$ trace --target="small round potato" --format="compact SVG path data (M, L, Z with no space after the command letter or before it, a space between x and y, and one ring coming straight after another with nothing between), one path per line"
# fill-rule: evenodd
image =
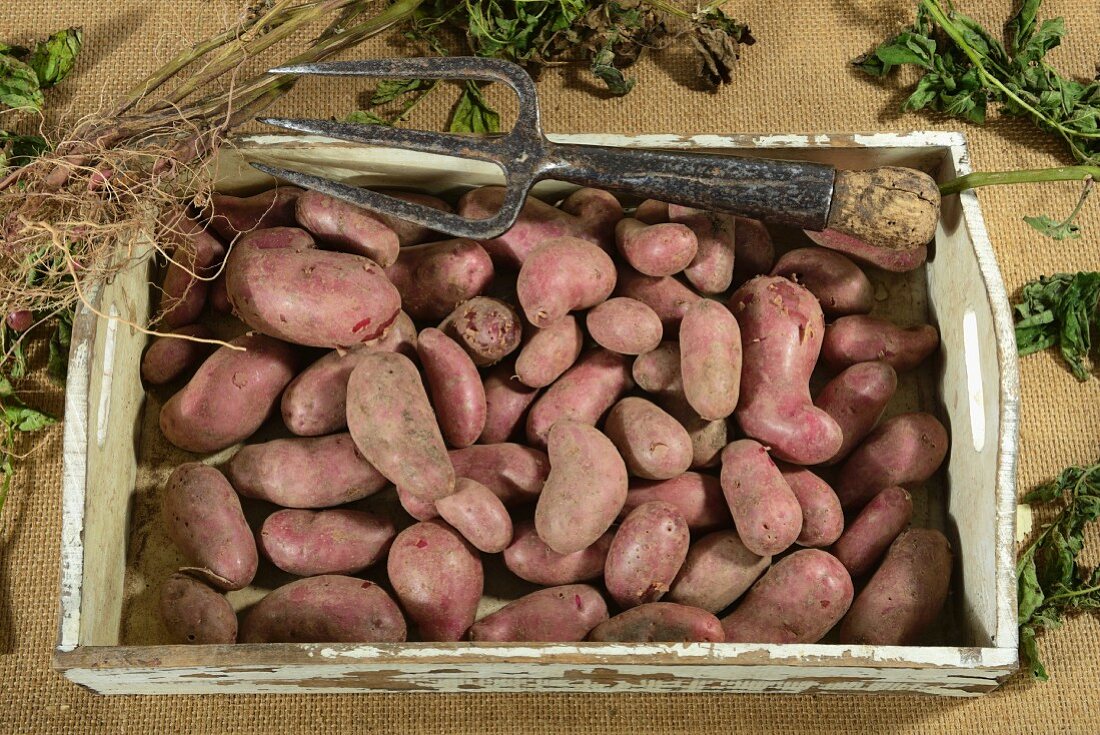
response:
M616 533L608 553L604 574L606 587L618 605L624 609L660 600L668 590L684 562L689 548L689 529L683 517L672 504L654 501L639 506L624 519Z
M670 479L682 475L690 466L693 458L691 439L686 430L670 415L649 401L638 397L627 397L620 400L610 411L605 422L604 430L621 454L630 473L637 477L656 480Z
M642 274L659 277L680 273L695 259L699 246L695 233L684 224L663 222L648 224L638 219L627 218L620 220L615 229L615 238L617 249L630 266ZM664 206L667 215L667 205ZM645 211L642 216L648 216Z
M160 587L159 608L161 618L170 637L174 643L195 644L227 644L236 642L238 627L237 617L231 605L224 596L207 585L185 574L175 573Z
M586 316L586 327L593 340L602 347L611 351L627 355L638 355L654 349L661 343L663 328L660 319L650 307L639 301L624 297L616 297L607 300L590 310Z
M506 549L511 542L513 532L511 519L501 500L483 484L467 478L457 478L454 494L435 500L435 509L443 519L461 533L474 546L484 553L497 553Z

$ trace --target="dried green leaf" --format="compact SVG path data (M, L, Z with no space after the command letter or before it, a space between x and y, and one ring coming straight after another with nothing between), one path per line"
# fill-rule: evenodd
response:
M370 99L370 104L374 106L389 103L406 94L423 89L432 83L426 80L412 79L410 80L386 80L379 83Z
M1078 225L1069 221L1057 221L1046 215L1024 216L1024 221L1034 229L1040 233L1055 240L1075 239L1080 237L1080 229Z
M368 110L356 110L346 115L343 121L348 123L369 124L373 124L389 126L393 124L390 121Z
M41 111L44 101L38 78L33 69L26 64L10 55L0 55L0 105L16 109L23 109L37 112Z
M605 48L594 57L590 68L593 74L602 80L613 95L626 95L633 87L636 80L625 76L622 71L614 66L615 55L610 48Z
M56 381L63 383L67 377L67 370L72 328L72 312L68 311L58 315L55 324L55 329L50 339L47 367L48 374Z
M1094 322L1100 322L1098 307L1100 303L1100 272L1079 272L1074 274L1059 274L1049 277L1042 277L1025 285L1021 292L1021 301L1015 305L1016 318L1016 338L1020 354L1024 355L1056 345L1078 381L1087 380L1089 373L1085 363L1092 349L1090 333Z
M450 132L486 134L499 133L501 129L499 113L490 107L484 97L480 88L476 82L468 81L460 98L452 114L449 128Z
M77 57L82 47L83 35L81 28L70 28L55 33L43 42L38 42L27 61L28 65L34 70L42 89L54 86L66 77L75 65Z

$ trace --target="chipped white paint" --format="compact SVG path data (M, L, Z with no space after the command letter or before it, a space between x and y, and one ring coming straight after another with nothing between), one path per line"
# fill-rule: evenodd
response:
M1016 534L1015 539L1017 543L1025 541L1030 534L1033 528L1033 512L1031 506L1027 504L1018 504L1016 511Z
M115 363L119 313L116 305L112 303L108 310L105 339L103 349L101 389L97 414L96 445L102 448L106 440L110 416L110 408L112 401L112 390L115 373Z
M984 449L986 432L985 419L985 399L981 369L981 355L976 312L968 308L963 316L963 336L964 360L967 384L968 412L970 419L971 439L974 450L980 452Z

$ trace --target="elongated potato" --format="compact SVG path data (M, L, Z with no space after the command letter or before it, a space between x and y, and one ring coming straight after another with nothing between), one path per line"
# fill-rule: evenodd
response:
M690 542L688 525L674 505L658 501L653 501L639 506L629 513L616 531L605 563L604 580L608 591L619 606L624 609L659 600L668 592L686 557Z
M432 410L416 367L408 358L396 353L373 352L364 356L349 378L347 394L348 425L352 437L363 456L385 477L408 492L428 500L436 500L453 492L455 476L435 415Z
M763 556L775 555L791 546L800 534L803 521L801 508L797 498L770 457L767 448L754 440L746 439L732 442L722 452L721 485L739 535L745 546L756 554Z
M605 412L632 386L626 357L600 348L588 352L556 382L541 395L532 406L528 414L526 429L528 442L534 446L541 447L546 445L548 433L555 423L565 420L580 422L594 426Z
M875 304L874 289L868 278L858 266L839 252L821 248L799 248L788 252L781 256L771 271L772 275L783 276L806 287L818 300L826 316L840 316L852 314L867 314Z
M670 602L653 602L628 609L597 626L589 633L588 640L602 642L647 642L670 643L695 642L722 642L724 638L721 622L711 614L701 609Z
M426 641L456 641L461 639L474 620L484 581L481 561L477 551L453 528L438 519L414 524L397 535L391 547L387 562L387 570L391 584L404 610L417 625L422 639Z
M538 590L515 600L471 626L469 636L471 641L526 642L569 642L582 641L591 629L608 618L607 606L597 589L588 585L573 584Z
M472 479L486 486L509 507L537 500L550 469L549 459L544 451L514 443L493 444L478 444L449 452L449 457L457 476Z
M696 235L686 224L664 222L653 224L647 224L637 219L628 218L620 221L615 230L615 240L618 251L632 268L645 275L659 277L680 273L695 259L699 245Z
M209 586L185 574L175 573L160 587L159 602L159 611L166 630L173 643L194 644L228 644L236 642L238 627L237 616L227 599Z
M587 237L593 235L602 247L613 240L617 223L624 217L623 207L614 194L600 189L585 187L575 191L563 200L559 206L560 210L574 216L578 219Z
M723 419L732 414L737 406L739 398L742 360L741 334L737 321L725 306L713 300L705 299L691 305L686 312L680 327L681 376L685 397L693 409L703 418L709 420Z
M897 372L886 362L875 361L855 364L839 373L822 388L815 399L815 405L830 415L841 428L843 438L839 451L824 464L834 464L846 458L875 427L897 388Z
M604 431L622 455L628 470L632 475L646 479L661 480L679 476L686 472L693 458L691 439L687 432L674 418L654 404L640 397L625 397L613 406L605 422Z
M652 309L639 301L623 297L616 297L603 302L588 312L586 318L586 327L593 340L602 347L617 353L629 355L637 355L653 350L660 344L663 332L661 321Z
M607 555L613 536L612 531L605 532L591 545L578 551L566 554L560 554L549 547L539 538L533 521L525 521L515 525L512 543L503 552L504 563L511 572L522 579L537 584L549 586L564 585L596 579L602 576Z
M721 620L726 642L775 643L817 643L842 618L852 604L853 588L851 579L843 565L828 553L817 549L803 549L778 560L752 587L735 610Z
M444 439L451 447L460 448L474 443L483 431L486 421L486 401L484 389L476 366L462 347L437 329L431 328L421 331L418 338L417 349L431 395L436 417Z
M931 477L939 468L946 456L949 446L947 431L941 423L931 414L917 412L897 415L878 426L849 457L841 467L835 489L845 511L857 510L862 507L881 490L896 485L913 488Z
M764 224L758 220L737 216L735 228L735 257L732 285L735 289L755 276L769 273L775 260L775 250L770 234Z
M853 578L861 577L869 573L896 538L908 526L913 514L912 498L904 488L894 486L882 490L864 507L836 542L830 552L845 566Z
M581 352L584 341L584 335L576 318L572 315L568 315L541 329L532 329L529 337L517 356L515 366L515 374L522 383L533 388L542 388L551 384L575 363Z
M239 349L223 346L206 359L187 384L162 406L159 418L160 427L166 439L177 447L193 452L215 452L233 445L252 435L270 415L282 391L294 376L298 365L298 354L290 345L262 334L249 333L231 340L229 344Z
M695 472L686 472L676 477L666 480L655 481L637 480L631 481L626 501L620 515L621 519L642 504L653 501L663 501L675 506L684 518L690 530L697 533L732 527L732 518L718 478Z
M797 499L802 512L802 528L796 540L797 545L808 547L827 547L837 540L844 531L844 516L840 502L831 486L820 477L804 467L782 463L778 463L782 476Z
M390 482L362 456L348 432L313 438L281 439L242 447L227 464L226 473L235 490L243 496L263 500L288 508L320 508L339 505L364 498L386 487Z
M152 385L161 385L173 381L198 364L213 351L215 345L177 337L160 336L151 343L142 360L141 367L142 380ZM199 324L191 324L173 330L173 334L208 339L212 336L209 328Z
M184 570L223 590L241 589L251 582L257 570L258 556L256 545L243 513L239 499L232 486L216 468L192 461L179 466L169 477L165 487L162 509L163 518L170 538L193 566Z
M285 509L274 513L265 519L258 538L259 549L276 567L291 574L304 577L327 574L354 574L376 563L385 556L396 533L393 522L380 514L348 509L314 510Z
M470 356L476 366L483 367L495 364L518 348L522 338L522 322L515 310L505 302L491 297L477 296L460 304L441 323L439 329L460 344Z
M826 328L821 354L823 360L831 367L838 370L857 363L872 361L884 361L900 373L912 370L936 351L939 345L938 331L934 326L924 324L906 328L899 327L888 320L865 315L854 315L841 318Z
M927 247L923 245L915 248L903 250L879 246L832 229L820 232L804 231L808 238L819 246L840 252L861 263L893 272L906 272L914 270L924 264L927 258Z
M771 557L757 555L746 548L734 530L723 530L706 535L690 546L686 558L665 599L670 602L693 606L716 614L730 605L742 595L771 564Z
M483 484L467 478L457 478L456 488L453 494L435 501L435 507L440 516L477 549L486 553L497 553L503 551L511 543L513 530L511 519L501 500Z
M389 266L397 259L400 245L397 234L379 220L377 215L361 207L315 191L305 191L298 196L295 205L295 216L299 225L337 250L369 258L383 268Z
M258 229L295 226L295 209L297 197L304 191L300 188L291 186L279 186L249 197L239 197L216 193L211 196L211 208L208 213L210 226L227 242L234 239L238 234Z
M515 375L515 366L510 362L497 364L485 374L482 381L486 404L486 416L485 427L478 439L479 443L490 444L505 442L514 437L524 422L527 410L538 395L538 389L529 387L521 382Z
M240 643L326 643L349 642L403 642L406 638L406 624L399 608L385 591L375 583L354 577L335 575L322 575L294 581L277 588L267 595L246 614L241 625Z
M736 218L732 215L696 209L674 204L669 204L669 222L684 224L692 230L696 237L698 248L696 256L684 270L684 276L699 291L705 294L717 294L726 291L731 285L735 261Z
M565 316L568 312L590 308L606 300L614 290L616 282L615 265L608 254L592 243L576 238L565 237L546 240L527 256L520 270L516 285L518 299L527 320L536 327L542 328Z
M175 248L162 284L163 296L160 306L160 322L171 328L177 328L195 322L199 317L208 298L211 282L200 276L212 276L225 255L225 247L198 223L181 214L174 218L170 225L175 231L174 237L178 238L179 243Z
M909 645L917 643L942 610L949 589L952 565L952 551L949 543L942 533L933 529L917 528L902 533L891 545L883 562L852 605L841 625L840 642L875 645Z
M431 321L443 319L461 303L484 292L493 280L494 270L492 262L483 248L473 240L459 238L401 248L397 260L385 270L385 274L400 293L403 308L413 319Z
M694 291L672 276L655 277L644 275L628 267L620 267L614 295L636 299L649 306L659 317L663 326L666 339L676 339L683 316L689 305L702 298Z
M548 452L551 469L538 500L535 513L535 524L539 537L553 550L561 554L576 552L593 544L612 524L625 502L628 487L626 466L610 440L591 425L570 420L558 420L550 429L548 437Z

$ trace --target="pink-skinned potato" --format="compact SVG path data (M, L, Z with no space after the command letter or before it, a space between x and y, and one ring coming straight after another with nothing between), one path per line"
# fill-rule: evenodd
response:
M685 312L690 305L702 298L694 291L672 276L655 277L642 274L627 266L622 266L619 270L615 296L629 297L645 303L657 314L662 323L666 339L675 339Z
M606 349L622 354L637 355L653 350L660 344L663 333L663 327L659 318L653 310L640 301L623 297L616 297L603 302L589 311L586 316L586 326L590 335L595 342Z
M493 444L476 444L465 448L450 451L449 457L457 476L472 479L486 486L508 507L519 505L537 500L550 471L549 459L544 451L516 443L497 443Z
M295 213L296 201L303 190L292 186L279 186L249 197L240 197L216 193L211 196L211 206L208 214L210 226L227 242L232 240L239 234L254 230L281 227L292 227L296 225Z
M182 337L159 336L151 344L142 359L141 368L142 380L151 385L162 385L175 380L198 364L213 351L215 345L185 338L192 337L209 340L213 335L208 328L200 324L191 324L175 329L172 333Z
M668 592L686 558L690 542L689 530L686 521L674 505L658 501L653 501L641 505L631 511L621 523L612 541L605 564L604 579L606 588L618 605L624 609L659 600Z
M401 247L407 247L438 239L438 234L429 228L410 221L379 212L371 212L372 216L396 233ZM424 193L382 188L379 192L401 200L433 208L443 212L451 213L455 209L449 204L440 198Z
M477 441L484 444L495 444L507 441L515 436L523 425L528 409L538 395L538 389L527 386L516 377L514 364L510 362L498 364L487 371L483 377L483 387L486 403L486 416L485 427Z
M880 424L847 459L841 467L835 488L842 505L847 512L860 509L881 490L896 485L913 488L927 480L938 470L947 455L949 440L946 428L932 414L917 412L897 415Z
M712 614L702 609L671 602L652 602L628 609L597 626L589 633L588 640L593 642L680 643L692 642L711 643L723 642L724 634L720 621Z
M839 499L830 485L818 475L803 467L779 462L778 466L784 479L797 499L802 511L802 529L795 543L805 547L827 547L837 540L844 531L844 515Z
M594 426L608 409L632 386L628 363L624 356L598 348L584 354L562 377L541 394L532 406L528 414L526 429L527 440L532 446L541 447L546 445L548 434L554 424L566 420L584 423Z
M670 276L681 272L695 259L699 245L695 233L684 224L666 222L647 224L637 219L629 218L620 221L615 230L615 240L618 251L630 266L643 275L658 277Z
M608 608L598 590L589 585L573 584L538 590L515 600L477 622L469 629L470 641L527 642L571 642L582 641L591 629L608 619Z
M693 533L700 533L733 526L729 507L725 499L719 478L690 471L670 479L657 481L635 480L631 481L620 519L642 504L654 501L666 502L676 507Z
M717 294L726 291L731 286L735 262L736 218L732 215L696 209L674 204L669 204L669 222L687 225L696 236L698 247L696 256L683 272L688 281L699 291L705 294Z
M458 305L440 324L439 329L460 344L470 356L476 366L483 367L495 364L516 350L519 346L522 338L523 328L520 316L510 305L499 299L483 296L476 296Z
M912 370L935 352L939 345L939 334L936 328L927 324L903 328L885 319L864 315L851 315L839 319L827 327L821 353L822 360L836 371L858 363L873 361L886 362L899 373Z
M808 238L819 246L840 252L862 264L874 266L890 272L906 272L914 270L924 264L927 258L927 247L923 245L910 249L897 249L879 246L833 229L828 229L821 232L804 231Z
M186 644L229 644L237 642L238 622L236 614L225 596L204 583L186 574L176 573L162 584L159 593L159 612L165 628L173 643Z
M298 224L334 249L369 258L383 268L392 264L397 258L400 245L397 234L378 219L377 215L361 207L315 191L305 191L298 195L295 206L295 213Z
M418 521L425 521L440 517L437 509L434 501L420 498L404 490L400 487L395 487L396 493L399 503L404 511Z
M518 299L527 320L534 326L542 328L565 316L571 311L588 309L606 300L614 291L617 276L615 266L609 255L597 246L587 241L570 237L563 237L543 241L524 261L518 276L516 286Z
M673 417L646 399L631 396L622 399L612 407L605 421L604 431L620 452L631 475L647 479L662 480L680 476L689 468L693 457L691 439L687 432Z
M174 250L162 284L163 296L160 306L160 321L169 328L176 328L193 323L198 319L206 303L212 281L202 277L212 276L225 255L225 247L198 223L185 216L179 216L172 224L180 241Z
M646 199L637 206L633 214L634 218L648 225L663 223L669 221L669 206L667 202L653 199Z
M803 522L801 507L796 496L769 455L767 448L750 438L731 442L722 452L721 485L739 535L745 546L758 555L767 556L778 554L792 545L800 535Z
M637 356L632 365L632 377L639 388L661 398L673 396L683 397L684 393L682 381L680 343L675 341L663 341L654 349Z
M913 514L912 496L903 488L895 486L882 490L863 508L832 547L831 552L845 567L853 578L860 578L870 572L900 533L909 525Z
M624 217L623 207L614 194L600 189L585 187L575 191L563 200L560 205L560 210L579 219L586 238L595 236L597 244L604 246L613 240L617 223Z
M741 332L737 321L727 308L716 301L705 299L691 305L686 312L680 327L681 378L686 399L699 416L710 421L724 419L733 413L738 404L741 378L742 358Z
M512 543L504 550L503 557L506 568L518 577L532 583L548 586L563 585L593 580L602 577L606 559L613 537L612 531L606 532L590 545L580 550L566 554L555 552L539 538L533 521L522 521L515 526Z
M471 358L459 344L435 328L421 330L418 338L417 349L431 395L436 417L443 436L449 446L459 448L473 444L484 430L486 419L486 398L480 375Z
M729 430L725 419L710 420L702 418L687 402L686 398L679 396L670 396L662 401L663 406L687 431L692 443L693 457L690 467L694 469L704 469L716 466L720 463L720 455L728 440Z
M272 514L266 518L258 535L258 546L265 557L281 570L302 577L329 574L354 574L376 563L384 557L396 533L393 523L390 519L376 513L347 509L335 509L318 511L301 509L283 509Z
M541 329L531 329L527 340L517 355L515 366L515 373L520 382L533 388L542 388L550 385L575 363L581 352L584 342L584 335L577 318L572 315L568 315Z
M841 428L843 438L839 451L824 464L834 464L845 459L876 426L897 388L897 373L889 364L879 361L854 364L840 372L823 387L814 400L815 405L830 415Z
M477 549L486 553L500 553L511 543L513 532L511 518L501 500L483 484L467 478L457 478L455 493L434 502L440 516Z
M769 232L764 224L758 220L737 216L736 220L735 233L735 258L732 285L735 289L755 276L769 273L775 260L775 249Z
M734 530L721 530L704 536L690 546L686 558L665 599L669 601L699 608L715 614L728 607L750 588L771 563L771 557L757 555L746 548Z
M396 261L385 269L385 274L400 294L403 309L414 319L425 321L437 321L443 319L461 303L484 292L493 281L494 271L492 261L479 243L469 239L457 238L401 248Z
M874 287L861 269L849 259L838 252L821 248L800 248L789 251L780 257L771 271L772 275L783 276L806 287L818 300L827 317L869 313L875 304Z

